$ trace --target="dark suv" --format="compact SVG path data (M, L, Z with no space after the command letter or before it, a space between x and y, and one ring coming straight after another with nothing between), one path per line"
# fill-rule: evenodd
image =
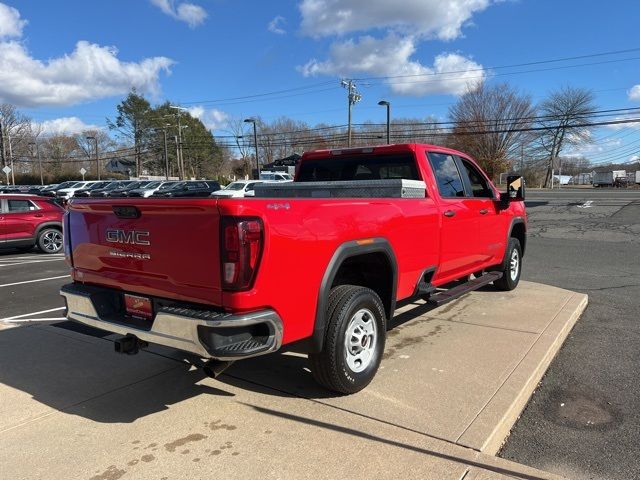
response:
M0 248L15 248L28 250L37 245L43 253L57 253L61 251L63 245L62 236L62 218L65 211L52 199L33 195L5 194L0 196Z

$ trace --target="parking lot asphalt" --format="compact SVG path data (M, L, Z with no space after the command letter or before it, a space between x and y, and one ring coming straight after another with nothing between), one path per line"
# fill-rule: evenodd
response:
M637 322L640 287L640 190L567 190L550 192L528 191L528 211L530 219L530 235L524 265L523 279L553 285L589 294L590 304L548 371L501 452L502 457L572 478L627 479L640 474L640 461L634 452L640 451L640 385L637 368L640 363L640 327ZM63 302L58 294L59 287L68 281L68 268L61 256L42 255L35 250L25 254L0 252L0 319L13 318L22 322L43 319L48 323L62 320ZM537 305L531 305L533 315Z
M523 273L523 279L558 286L589 294L589 306L563 346L512 432L501 453L503 457L571 478L616 479L637 478L640 474L640 386L639 378L640 352L639 300L640 296L640 190L568 190L559 191L529 191L527 199L530 233ZM537 306L531 305L533 315Z

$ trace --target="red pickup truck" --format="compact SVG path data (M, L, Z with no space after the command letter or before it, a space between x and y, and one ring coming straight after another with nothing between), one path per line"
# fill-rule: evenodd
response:
M62 288L69 319L125 336L116 341L116 351L134 353L149 342L181 350L205 361L209 372L219 373L229 362L286 348L308 353L313 376L321 385L341 393L356 393L372 380L381 362L387 327L398 303L422 297L436 306L490 282L499 290L512 290L518 283L527 239L523 179L509 176L508 192L500 193L469 155L434 145L408 144L307 152L302 156L293 184L263 184L255 198L173 198L72 199L64 219L64 246L74 281Z

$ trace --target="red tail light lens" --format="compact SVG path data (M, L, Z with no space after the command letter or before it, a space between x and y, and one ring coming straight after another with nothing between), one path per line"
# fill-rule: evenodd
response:
M234 291L247 290L252 287L260 261L264 243L263 226L261 219L256 217L222 217L222 243L221 248L222 272L222 284L224 290Z

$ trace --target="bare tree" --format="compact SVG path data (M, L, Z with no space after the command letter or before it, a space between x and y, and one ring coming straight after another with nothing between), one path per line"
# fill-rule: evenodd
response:
M10 164L14 158L19 158L27 152L31 136L31 119L17 110L15 106L7 103L2 103L0 106L0 153L1 163L3 167Z
M488 86L483 84L462 95L449 111L449 115L454 124L449 141L450 145L472 155L492 178L509 168L514 159L519 157L520 148L530 140L529 136L520 130L532 124L535 111L529 95L523 95L507 84Z
M537 144L541 153L547 164L544 186L549 187L555 165L565 147L587 143L592 141L590 127L577 127L589 122L590 116L596 107L593 94L590 90L572 87L564 87L551 93L540 105L539 109L540 119L539 124L546 128L538 137Z

